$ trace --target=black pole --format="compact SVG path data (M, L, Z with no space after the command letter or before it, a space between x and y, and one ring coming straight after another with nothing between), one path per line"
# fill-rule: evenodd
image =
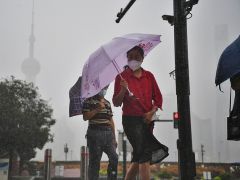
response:
M176 89L178 110L180 118L179 123L179 138L177 144L179 154L179 158L180 180L193 180L196 174L195 156L192 150L192 141L191 128L190 105L189 99L190 91L189 78L188 55L187 32L187 24L185 7L186 3L186 0L174 0L174 29L175 51L175 63L176 85Z
M120 21L126 13L135 2L137 0L131 0L124 9L124 10L121 9L119 13L117 15L118 18L116 19L116 23L119 23Z
M201 144L201 151L202 161L202 165L204 162L204 151L205 153L204 149L204 145Z

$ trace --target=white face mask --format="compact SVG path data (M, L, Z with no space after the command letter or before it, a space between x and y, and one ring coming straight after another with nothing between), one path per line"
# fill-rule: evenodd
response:
M103 89L97 94L104 97L106 94L107 90L105 89Z
M129 68L133 70L134 71L138 70L141 66L142 62L143 61L131 60L127 62L129 63L128 64Z

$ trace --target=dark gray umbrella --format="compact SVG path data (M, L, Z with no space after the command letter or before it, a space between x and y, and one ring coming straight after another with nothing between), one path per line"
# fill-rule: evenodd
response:
M221 83L239 73L240 73L240 35L236 40L229 45L223 52L219 60L217 69L216 73L215 82L216 85L220 85Z
M76 83L75 83L73 87L72 86L69 92L70 103L69 106L69 116L71 117L77 115L81 115L82 113L82 109L83 99L81 97L81 81L82 77L80 76Z

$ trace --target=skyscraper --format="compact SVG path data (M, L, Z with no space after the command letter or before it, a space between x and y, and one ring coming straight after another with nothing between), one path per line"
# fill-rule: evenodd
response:
M229 99L228 95L229 91L224 92L226 93L222 93L218 92L216 95L216 115L212 125L213 129L214 139L214 152L218 152L215 155L215 160L218 162L228 162L229 158L229 144L227 140L227 131L226 126L227 122L226 120L227 118L225 112L229 110L227 109L226 109L228 102L229 104ZM218 63L218 60L221 54L228 44L229 28L227 24L216 24L215 27L214 32L215 38L214 36L215 44L215 48L216 60ZM217 63L216 66L217 68Z

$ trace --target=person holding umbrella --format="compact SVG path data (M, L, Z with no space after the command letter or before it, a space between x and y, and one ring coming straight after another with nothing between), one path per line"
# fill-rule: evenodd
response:
M238 36L238 38L225 48L219 59L215 79L215 83L217 87L218 85L221 91L220 85L225 81L225 80L230 79L232 89L235 91L235 100L232 112L231 111L231 116L233 116L240 115L240 108L239 104L240 100L240 94L239 96L240 90L240 36Z
M116 180L117 178L118 154L117 156L116 149L117 145L115 135L115 129L114 122L112 116L113 116L110 102L105 99L104 97L107 91L107 87L103 88L98 94L92 97L85 100L83 104L83 108L82 111L84 120L88 120L89 122L87 133L86 135L87 139L87 143L89 150L89 163L88 174L89 180L96 180L99 178L100 160L101 162L102 153L105 152L109 159L109 163L107 173L108 171L108 180Z
M240 73L237 74L230 78L231 86L231 88L235 91L235 95L233 107L228 118L228 140L234 140L239 141L240 139Z
M230 79L232 89L235 91L235 96L233 108L231 112L230 116L234 118L240 119L240 73L237 74L231 78Z
M221 89L220 85L225 81L229 78L231 83L231 88L235 91L235 95L233 107L232 111L231 109L231 102L230 105L230 111L229 116L227 119L227 139L230 140L240 140L240 36L238 36L236 40L233 41L230 45L225 48L220 57L219 60L216 73L215 80L215 84ZM230 100L231 98L231 92L230 94Z
M152 118L158 109L158 108L162 109L162 95L154 77L152 73L146 70L141 67L144 57L144 50L139 46L135 46L127 52L128 66L129 67L116 77L115 81L114 92L112 101L113 101L114 106L120 106L123 104L122 108L123 112L122 119L123 128L127 136L127 137L133 148L133 155L130 167L127 172L125 180L130 180L134 179L139 171L140 178L146 180L150 180L150 164L159 162L163 159L168 156L168 148L160 143L153 135L151 129L152 122Z

